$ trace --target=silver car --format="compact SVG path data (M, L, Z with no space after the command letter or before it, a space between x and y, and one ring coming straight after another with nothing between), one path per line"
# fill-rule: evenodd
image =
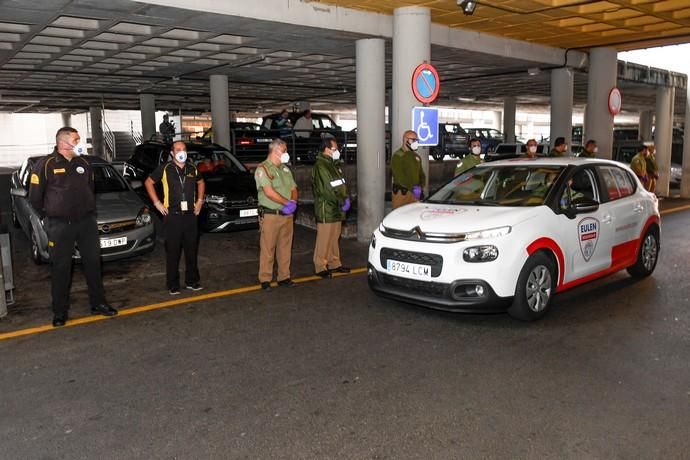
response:
M97 215L102 260L107 261L120 259L134 256L152 251L155 245L155 232L151 213L148 208L111 164L97 157L88 157L93 167L95 184ZM49 261L48 240L40 215L31 205L28 199L29 182L32 169L43 157L32 157L27 159L19 169L13 173L11 183L12 215L15 226L22 228L31 241L31 257L38 264ZM81 256L76 246L73 257L78 260Z

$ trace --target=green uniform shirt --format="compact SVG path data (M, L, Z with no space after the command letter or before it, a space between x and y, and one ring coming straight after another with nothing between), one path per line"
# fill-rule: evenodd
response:
M641 154L639 153L633 157L631 161L630 167L638 177L642 178L642 177L647 175L646 162L646 158Z
M270 185L275 191L285 198L289 200L291 196L291 192L296 186L292 173L287 165L282 164L277 166L268 159L259 164L255 172L254 176L258 192L258 201L260 206L270 209L279 210L284 206L272 200L267 197L264 192L263 187Z
M588 158L595 158L595 156L596 156L594 152L589 152L585 150L581 150L583 151L579 154L579 157Z
M345 219L345 213L341 210L347 196L347 187L341 167L341 163L333 160L332 158L320 153L317 157L316 161L312 170L312 184L314 199L315 218L318 223L330 223L339 222Z
M423 170L421 158L416 152L409 150L403 150L402 148L393 153L391 161L392 183L410 190L416 185L424 186L426 181L425 174Z
M646 170L649 175L655 176L658 172L658 168L656 160L655 155L649 154L646 158L645 160L646 164Z
M550 152L549 156L552 157L563 157L565 154L558 151L557 149L553 148Z
M456 167L454 174L455 177L474 167L482 162L479 156L472 154L467 154L462 160Z

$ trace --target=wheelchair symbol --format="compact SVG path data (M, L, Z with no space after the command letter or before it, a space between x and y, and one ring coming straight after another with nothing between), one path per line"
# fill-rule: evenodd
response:
M419 141L424 142L434 137L430 127L424 120L424 111L420 111L420 122L416 129ZM426 132L423 136L422 132Z

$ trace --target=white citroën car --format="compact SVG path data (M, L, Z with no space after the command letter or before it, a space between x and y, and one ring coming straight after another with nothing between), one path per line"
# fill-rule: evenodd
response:
M505 310L518 320L535 320L544 315L551 304L554 294L624 269L635 277L649 276L655 268L660 250L660 216L656 196L647 192L629 168L614 161L571 158L541 158L508 160L482 164L453 179L425 201L400 208L387 215L372 237L368 259L368 284L378 295L442 310L483 312Z

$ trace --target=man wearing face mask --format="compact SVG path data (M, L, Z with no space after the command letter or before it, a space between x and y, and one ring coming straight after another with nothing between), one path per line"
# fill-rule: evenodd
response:
M526 151L524 157L527 158L536 158L537 156L537 149L538 145L535 139L529 139L527 142L526 147Z
M583 150L579 155L580 157L587 158L595 158L598 151L598 148L595 140L589 139L586 143Z
M183 249L185 257L185 285L188 290L197 291L202 289L197 261L198 245L198 225L197 218L203 206L205 190L205 184L203 178L195 166L187 161L186 143L179 141L172 143L170 154L172 160L158 167L146 180L144 185L151 200L156 208L163 216L165 232L166 264L166 283L170 295L180 295L179 261ZM161 201L155 189L154 184L161 182L164 196Z
M317 226L317 234L313 260L315 269L315 274L325 279L332 277L331 273L349 273L351 269L342 266L338 243L341 233L342 222L351 206L351 201L347 192L347 188L340 161L340 155L336 139L331 136L327 136L322 140L321 151L317 158L312 171L312 186L314 198L314 209Z
M422 188L426 181L425 175L422 165L421 157L416 152L418 148L418 139L415 131L409 130L403 134L403 142L401 147L391 156L392 186L392 205L394 209L404 205L416 202L421 199L422 192Z
M566 156L567 146L566 142L564 137L556 137L554 147L551 151L550 154L551 157L561 157Z
M29 200L34 209L44 217L44 226L48 236L48 247L51 265L51 285L53 320L53 327L65 326L68 317L70 288L72 273L72 258L76 242L79 250L87 283L91 313L114 317L118 312L106 302L101 274L100 257L100 243L96 215L96 205L94 175L89 161L84 157L86 150L76 129L64 127L56 132L56 146L53 153L38 162L30 178Z
M270 291L273 277L274 262L277 261L278 269L278 286L291 287L295 285L290 276L291 253L293 236L293 215L296 210L298 195L297 186L291 171L287 165L290 159L285 141L278 139L274 139L269 146L269 154L266 160L259 164L254 175L258 193L260 225L260 256L258 277L263 291Z
M480 157L482 148L481 147L481 142L478 138L473 138L470 142L470 146L471 150L470 154L466 155L458 164L455 169L454 176L457 176L483 162Z

